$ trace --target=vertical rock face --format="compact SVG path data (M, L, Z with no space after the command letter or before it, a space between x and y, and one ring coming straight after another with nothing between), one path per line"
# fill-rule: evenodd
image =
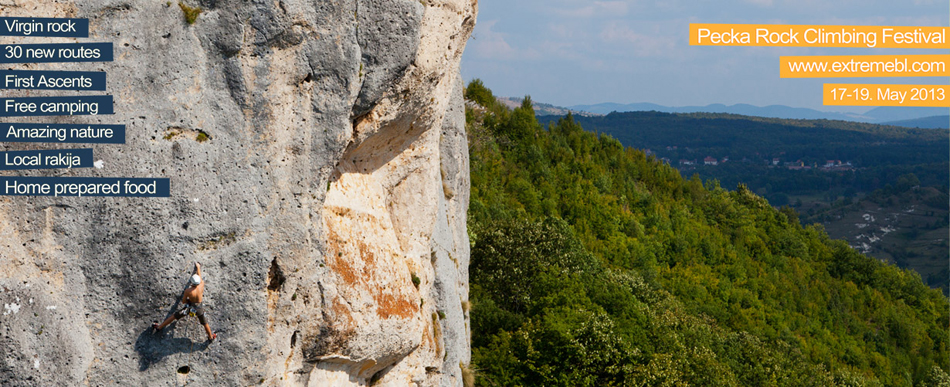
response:
M170 177L171 199L6 197L0 201L0 384L6 385L420 385L462 385L462 368L469 362L468 299L468 240L465 228L469 183L459 60L475 22L476 0L273 0L192 0L183 4L203 10L193 24L188 24L178 3L104 0L60 1L0 0L3 16L90 18L90 37L79 42L110 41L116 45L114 63L15 65L11 68L107 71L109 93L115 95L116 115L38 119L31 121L127 124L127 144L93 146L103 169L21 172L25 176ZM209 344L194 318L184 318L157 335L149 332L150 323L164 319L179 298L194 260L202 263L206 284L205 303L210 323L220 339ZM3 43L68 42L72 39L6 37ZM6 145L4 150L67 148L62 145ZM5 95L72 95L76 92L10 92Z

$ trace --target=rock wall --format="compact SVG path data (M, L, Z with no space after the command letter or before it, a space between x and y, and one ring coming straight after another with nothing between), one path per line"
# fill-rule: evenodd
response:
M104 168L6 173L27 176L170 177L171 198L86 198L2 197L0 209L0 385L453 385L462 385L463 368L469 363L467 207L469 180L459 62L475 20L477 0L186 0L183 4L203 10L192 25L186 22L178 2L95 0L71 1L1 0L1 16L90 18L90 38L77 41L114 41L116 61L110 63L13 65L9 68L107 71L109 93L116 97L116 115L55 118L58 122L126 124L127 144L92 146ZM180 297L194 260L203 264L209 322L220 338L211 344L194 318L186 318L153 335L149 325L166 317ZM3 150L71 148L67 145L6 143ZM64 38L3 38L3 43L75 42ZM76 92L10 91L4 95L72 95Z

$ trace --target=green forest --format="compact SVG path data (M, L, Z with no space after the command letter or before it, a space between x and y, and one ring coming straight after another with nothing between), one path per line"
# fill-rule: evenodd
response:
M802 225L792 207L776 208L742 184L723 188L715 179L685 178L674 168L607 135L588 132L570 115L542 127L527 97L521 107L512 110L500 105L481 81L475 80L466 87L466 114L471 162L471 203L469 208L472 354L479 386L950 386L949 303L941 291L930 289L917 274L862 255L843 242L830 239L820 225Z
M627 112L598 116L574 116L574 120L587 130L610 135L625 145L641 149L676 168L685 176L697 175L703 180L717 179L723 187L734 188L740 183L775 207L792 206L805 223L821 223L832 238L845 240L869 256L918 272L931 287L940 288L950 296L950 278L947 274L948 192L950 185L950 139L946 130L919 129L832 120L795 120L708 113L674 114L655 112ZM558 117L542 116L537 119L543 124L557 121ZM828 168L829 161L840 164Z

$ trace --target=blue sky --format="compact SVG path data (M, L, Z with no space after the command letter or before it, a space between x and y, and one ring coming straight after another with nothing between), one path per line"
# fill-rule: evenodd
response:
M821 107L822 81L846 83L949 83L945 78L863 79L780 79L778 63L780 55L827 55L915 53L944 54L948 51L838 48L834 49L746 47L701 47L688 45L688 23L715 23L945 26L950 22L950 0L733 0L699 1L669 0L658 2L631 0L604 1L552 0L481 0L479 4L478 22L462 61L462 74L465 81L480 77L498 96L522 96L528 94L538 101L564 106L605 102L629 103L648 102L674 106L747 103L760 106L776 104L833 111L865 111L869 108Z

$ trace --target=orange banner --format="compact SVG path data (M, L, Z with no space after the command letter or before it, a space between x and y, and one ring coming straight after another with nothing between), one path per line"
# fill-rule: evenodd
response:
M804 25L731 24L708 24L696 23L690 25L690 45L727 46L815 47L905 48L950 49L947 39L947 27L876 26Z
M902 106L925 107L950 107L950 86L944 85L910 85L892 84L888 85L874 84L824 84L823 104L827 106Z
M950 76L950 71L947 66L950 61L950 55L865 55L861 56L781 56L780 61L780 69L781 78L851 77L945 77Z

